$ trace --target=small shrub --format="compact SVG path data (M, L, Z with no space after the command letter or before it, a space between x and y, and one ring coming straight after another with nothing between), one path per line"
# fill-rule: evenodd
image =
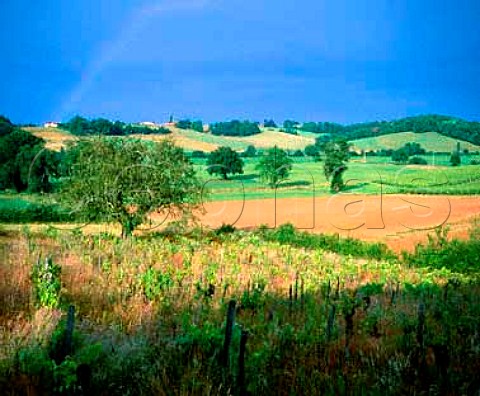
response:
M413 165L427 165L428 163L424 158L416 156L413 157L408 160L408 164Z
M39 306L54 308L58 306L60 301L61 281L60 277L61 273L61 267L53 263L52 258L48 257L43 261L43 263L40 257L37 262L33 267L31 276L34 292L34 297L37 304Z

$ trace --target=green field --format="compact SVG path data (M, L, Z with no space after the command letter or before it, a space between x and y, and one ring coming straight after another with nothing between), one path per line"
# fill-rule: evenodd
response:
M397 193L412 192L438 194L480 194L480 165L468 165L459 167L441 166L436 167L411 165L405 166L391 164L389 157L368 157L365 164L363 160L351 161L348 165L348 169L345 173L344 179L347 183L347 191L363 194L378 194L383 184L383 193ZM265 185L259 177L255 167L258 159L247 159L245 163L244 174L235 176L226 181L211 176L207 174L204 160L194 160L197 170L211 192L210 200L219 200L248 199L274 198L275 191ZM323 163L315 162L308 158L296 158L289 179L280 184L277 190L277 197L311 197L313 192L318 196L331 194L323 172ZM447 164L449 157L437 155L436 163ZM424 156L428 160L432 160L430 156Z

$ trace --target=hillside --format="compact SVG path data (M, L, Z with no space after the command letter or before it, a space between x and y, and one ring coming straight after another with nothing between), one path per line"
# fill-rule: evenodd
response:
M416 133L412 132L404 132L400 133L395 133L374 137L365 138L352 141L352 148L368 151L370 150L391 149L398 149L408 142L412 142L419 143L426 151L445 152L450 152L456 149L457 145L457 141L461 143L461 150L467 149L470 151L480 151L480 147L471 143L451 138L435 132Z
M192 130L169 127L171 134L165 135L130 135L135 137L147 140L159 141L167 138L173 139L176 144L187 151L199 150L207 152L211 152L220 146L228 146L237 151L244 151L248 145L252 145L259 149L277 146L283 149L294 150L303 150L306 146L315 142L315 138L322 134L300 131L298 135L294 135L282 132L277 129L263 128L261 133L256 135L241 137L215 136L208 133L200 133ZM352 147L357 150L373 151L383 149L398 149L408 142L416 142L428 151L445 152L450 152L456 148L457 142L461 142L461 150L480 151L480 146L458 139L446 136L436 132L396 132L378 136L362 138L357 140L351 139ZM24 129L47 141L47 147L54 150L60 150L69 141L79 139L65 130L54 128L32 127Z
M199 150L209 152L214 150L220 146L230 146L233 150L243 151L248 145L253 145L257 148L267 148L276 145L281 148L290 150L303 149L306 145L314 143L314 138L264 129L260 134L244 137L237 137L215 136L210 134L200 133L195 131L169 127L172 133L167 135L130 135L135 137L147 140L159 141L165 139L173 139L177 145L188 151ZM77 139L78 138L66 131L56 128L32 128L24 128L39 137L41 137L47 141L47 147L54 150L59 150L69 141Z

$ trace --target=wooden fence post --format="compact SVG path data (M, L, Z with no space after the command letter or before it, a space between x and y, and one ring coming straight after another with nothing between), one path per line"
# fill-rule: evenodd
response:
M221 364L226 368L228 367L229 359L229 350L233 332L233 328L235 320L236 306L236 300L231 300L228 305L227 318L225 333L224 344L221 359Z

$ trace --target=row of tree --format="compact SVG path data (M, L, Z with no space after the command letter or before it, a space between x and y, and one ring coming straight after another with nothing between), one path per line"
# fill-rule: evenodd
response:
M80 116L76 116L67 122L59 125L60 127L75 135L80 136L96 135L107 136L126 136L134 134L167 134L171 133L169 129L162 127L153 127L130 124L119 121L115 121L113 122L103 118L98 118L90 120Z
M190 129L199 132L204 132L203 126L203 122L200 120L196 120L192 121L189 119L182 119L184 120L180 120L175 123L175 126L180 129Z
M214 135L233 136L249 136L261 133L258 122L256 122L234 120L232 121L215 123L210 126L211 133Z

